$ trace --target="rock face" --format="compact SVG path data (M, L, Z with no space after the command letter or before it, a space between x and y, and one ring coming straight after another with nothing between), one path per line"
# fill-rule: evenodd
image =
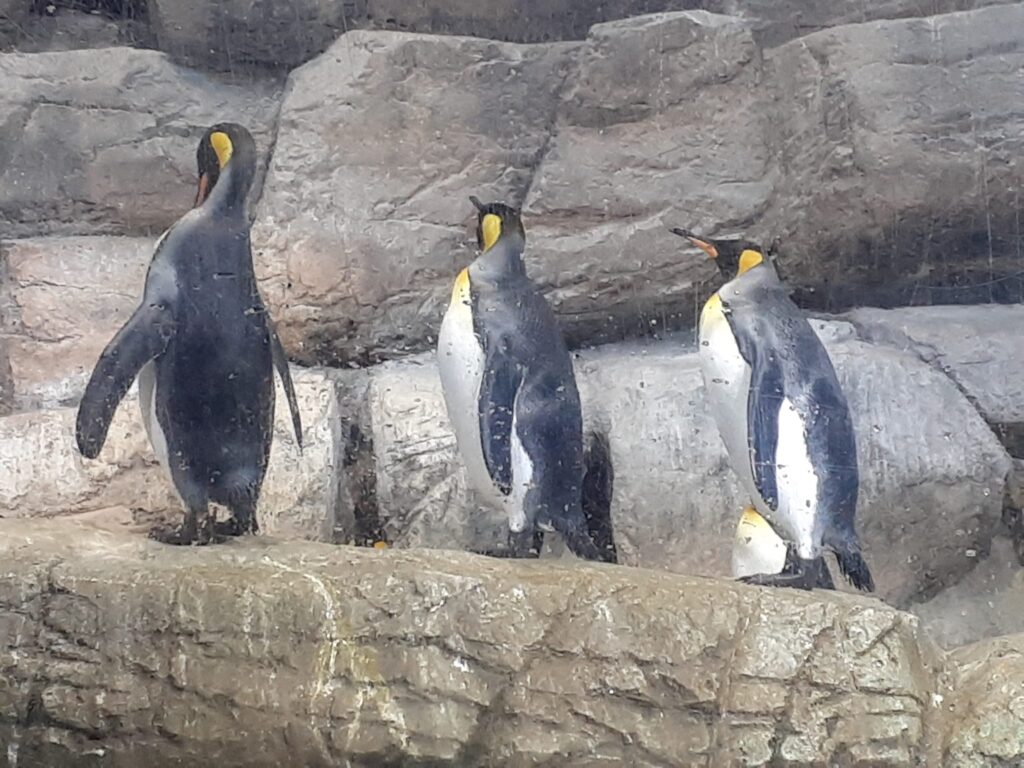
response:
M573 343L609 341L692 324L713 267L665 230L672 225L779 242L780 265L808 307L835 309L857 304L1020 300L1024 294L1015 242L1022 126L1012 98L1024 52L1014 31L1024 22L1024 7L1017 3L931 18L878 22L827 29L765 52L748 20L696 11L660 14L595 25L585 42L526 47L467 39L354 32L291 76L256 237L271 295L283 314L290 353L307 362L375 361L430 347L454 270L471 258L469 192L525 204L530 274L547 290ZM822 210L844 210L843 217L820 217Z
M275 67L294 67L322 51L341 34L355 28L391 29L413 32L472 36L514 42L541 42L584 39L592 24L649 13L701 9L743 17L752 25L760 41L771 46L814 31L843 24L965 10L1010 0L931 0L925 8L915 0L886 0L853 6L833 0L613 0L582 2L578 0L530 0L514 3L449 0L294 0L286 7L263 0L234 0L179 3L169 0L148 0L146 5L158 48L192 64L230 70L250 64Z
M1024 700L1020 694L1024 689L1024 635L1013 635L970 646L954 653L950 659L953 692L949 708L954 713L944 752L944 765L966 768L992 768L1024 764Z
M950 380L911 354L859 341L848 323L818 324L849 398L857 432L861 485L858 525L881 596L897 604L925 597L969 572L985 552L999 523L1010 460L984 420ZM710 575L727 575L735 522L744 503L706 405L697 356L680 341L645 346L625 345L580 354L576 367L587 422L608 434L615 474L611 515L620 563ZM500 513L480 509L467 492L431 357L385 366L374 380L370 411L377 462L377 503L389 540L404 546L439 546L478 549L495 545L492 532L503 530Z
M422 347L437 326L455 275L472 258L470 222L475 213L466 195L501 196L526 187L543 150L553 116L558 85L567 73L571 46L518 46L465 38L354 32L290 77L274 153L253 236L265 292L278 318L282 338L292 355L301 361L364 362Z
M0 661L7 684L0 689L0 738L14 748L18 764L89 764L104 766L206 764L223 766L428 764L442 766L640 765L744 764L935 765L940 735L931 702L942 660L916 630L916 620L869 599L753 588L624 568L503 562L452 553L387 552L254 540L208 549L174 549L81 524L2 521L0 530ZM1021 674L1013 661L1001 668L1008 674Z
M775 194L754 229L756 235L782 237L785 266L796 283L816 288L815 299L804 293L806 302L828 307L870 297L870 303L956 303L960 301L1021 300L1016 209L1024 168L1018 161L1024 144L1023 117L1009 97L1024 59L1024 44L1014 30L1024 24L1024 5L1020 3L923 19L846 26L811 35L775 50L767 63L766 74L774 84L777 161L783 171ZM822 266L834 278L826 290ZM821 211L842 211L842 216L820 216Z
M5 83L0 98L0 232L5 238L52 234L158 234L189 208L195 196L195 150L202 132L213 123L229 117L250 127L264 159L271 142L279 88L274 82L256 81L234 84L180 68L160 53L123 48L108 49L28 54L0 54L0 79Z
M954 648L987 638L1024 632L1024 572L1014 553L1013 542L1005 536L997 536L993 540L988 554L976 567L962 579L927 602L912 606L911 611L920 618L927 633L942 647Z
M1012 427L1024 423L1024 380L1020 375L1019 357L1024 347L1024 313L1019 306L955 307L944 306L912 308L890 311L865 308L855 310L848 315L866 338L905 349L910 349L950 377L993 426Z
M138 306L155 240L148 238L80 237L76 238L45 238L0 242L0 261L6 269L7 297L0 287L0 308L2 320L0 346L5 346L11 370L11 398L15 409L22 410L66 404L77 401L103 348Z
M134 391L126 397L112 423L104 449L96 461L85 460L78 452L74 440L75 408L58 408L20 413L0 418L0 517L38 517L121 507L139 512L145 519L162 518L179 521L182 510L169 479L158 465L146 437ZM259 510L261 528L270 535L328 540L334 538L335 512L343 507L340 492L343 442L338 391L330 375L295 368L293 378L304 425L304 448L300 454L293 436L288 408L279 390L274 441Z

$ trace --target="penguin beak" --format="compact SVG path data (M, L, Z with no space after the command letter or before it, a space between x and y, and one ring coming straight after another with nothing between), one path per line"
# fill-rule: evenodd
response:
M207 173L204 173L200 176L199 181L197 195L194 203L194 207L200 206L206 199L209 193L209 177Z
M485 207L477 197L470 195L469 198L470 201L479 212L483 212Z
M688 230L677 228L672 228L671 232L679 236L687 238L694 246L702 250L712 259L717 259L719 254L715 245L711 242L700 238Z

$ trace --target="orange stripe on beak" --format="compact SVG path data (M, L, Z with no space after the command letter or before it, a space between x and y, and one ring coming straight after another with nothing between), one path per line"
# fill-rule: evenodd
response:
M692 244L704 251L710 258L715 259L718 257L718 252L716 248L712 243L690 236L688 238Z
M209 193L209 179L208 174L204 173L199 178L198 190L194 205L194 207L200 206L206 199Z

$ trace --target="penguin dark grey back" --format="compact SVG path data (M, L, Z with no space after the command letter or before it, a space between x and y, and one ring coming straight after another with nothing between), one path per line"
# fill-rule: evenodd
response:
M208 543L216 534L233 535L258 531L256 509L271 445L274 408L274 368L282 378L297 440L301 447L301 424L287 359L259 293L253 269L245 202L255 174L256 149L250 133L240 125L222 122L206 131L197 150L199 181L195 207L170 228L158 242L146 279L142 303L100 356L79 406L75 435L82 454L95 459L103 445L115 409L137 375L144 423L154 450L170 477L186 511L183 526L156 530L151 535L168 543ZM219 524L207 513L210 501L228 506L234 519Z
M842 574L858 589L873 590L873 579L862 556L854 522L859 487L855 434L846 399L828 353L799 308L793 303L760 245L749 241L702 238L685 229L672 229L714 259L729 280L706 303L700 319L700 360L709 402L733 468L753 500L755 509L791 545L783 573L745 576L746 580L758 583L812 587L832 584L820 553L826 549L835 553ZM771 536L759 536L756 540L770 546Z
M526 238L519 211L502 203L482 203L473 196L469 198L477 210L476 234L481 253L458 277L439 335L438 360L446 406L471 483L484 500L507 511L510 532L507 554L520 557L538 553L543 530L558 530L573 553L588 559L614 559L613 553L596 548L590 536L581 503L585 467L581 407L570 356L552 309L528 277L522 259Z

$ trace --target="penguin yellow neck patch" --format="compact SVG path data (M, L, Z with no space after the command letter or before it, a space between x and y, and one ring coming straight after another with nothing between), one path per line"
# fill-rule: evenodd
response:
M502 232L502 222L500 217L494 214L489 213L484 215L480 225L481 229L483 244L483 250L487 251L495 244L500 237Z
M738 274L743 274L753 268L762 263L764 259L763 255L759 251L751 249L746 249L742 251L739 259Z
M771 530L766 520L752 507L748 506L743 511L738 528L740 532L745 527L757 529L764 529Z
M463 269L456 278L453 288L451 299L451 304L455 306L462 304L469 305L471 301L470 290L470 281L468 269Z
M221 169L225 167L231 158L233 151L233 146L231 141L227 134L219 131L210 134L210 142L218 158L218 162Z

